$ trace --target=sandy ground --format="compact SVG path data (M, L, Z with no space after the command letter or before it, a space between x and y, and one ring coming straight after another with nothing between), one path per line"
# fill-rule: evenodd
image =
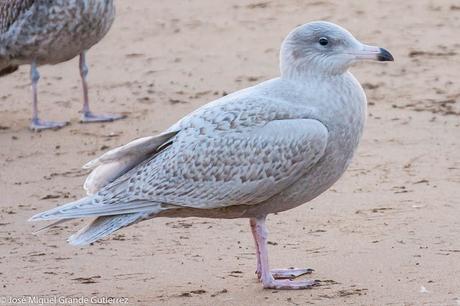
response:
M127 297L132 305L460 305L460 109L459 56L460 5L457 0L363 1L163 1L117 1L118 17L109 35L89 52L91 95L95 111L125 112L130 118L115 123L84 125L78 123L81 95L76 60L56 66L41 68L40 108L43 119L72 120L71 125L59 131L34 134L27 129L31 111L28 67L22 67L18 73L0 80L0 296L33 295L87 297ZM347 173L331 190L307 205L269 218L271 263L273 267L308 266L316 270L312 277L322 281L322 286L309 290L295 292L264 290L255 278L255 254L247 220L158 219L133 226L87 248L77 248L66 245L65 239L83 223L79 220L37 236L31 234L37 226L26 222L31 214L83 196L82 186L86 173L80 169L81 165L110 148L123 144L134 138L159 132L192 110L222 95L278 75L277 51L283 38L295 25L318 19L330 20L346 27L362 41L388 48L396 58L395 64L367 63L354 68L353 72L364 85L370 104L367 128L356 158Z

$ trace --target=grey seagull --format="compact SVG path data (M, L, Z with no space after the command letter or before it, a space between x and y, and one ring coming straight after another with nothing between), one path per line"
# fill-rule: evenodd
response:
M141 138L106 153L87 164L84 168L93 168L84 185L89 195L81 199L33 216L30 220L56 220L60 222L76 218L95 217L94 221L69 238L69 242L74 245L89 244L115 231L143 220L162 217L248 218L255 241L257 261L257 274L265 289L306 289L316 284L314 280L292 280L301 274L311 273L311 269L287 269L269 270L266 219L268 214L286 211L308 202L327 190L341 177L350 163L363 131L367 101L362 87L348 70L351 65L362 60L392 61L393 57L387 50L361 43L346 30L329 22L318 21L305 24L293 30L281 45L281 76L233 93L205 105L183 118L160 135Z
M79 55L79 66L83 89L83 105L81 122L98 122L111 121L123 118L123 116L111 114L103 115L97 115L91 112L89 105L87 77L88 69L86 62L86 51L101 40L109 30L114 20L115 10L112 0L0 0L0 77L12 73L17 70L20 65L31 65L30 76L32 84L33 102L32 120L30 126L32 130L57 129L65 126L67 122L54 122L40 120L38 114L38 98L37 87L40 76L37 66L49 64L53 65L70 60Z

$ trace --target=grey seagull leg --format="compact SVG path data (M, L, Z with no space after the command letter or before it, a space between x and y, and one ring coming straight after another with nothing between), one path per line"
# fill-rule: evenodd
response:
M31 130L38 131L46 129L58 129L63 127L69 123L67 122L63 122L43 121L39 119L38 114L38 91L37 86L40 79L40 75L38 71L37 66L34 60L31 65L30 76L32 85L33 105L33 113L31 122L30 127Z
M306 289L311 287L317 284L314 280L304 280L294 281L287 279L275 279L271 272L269 268L268 253L267 243L268 233L267 229L265 224L266 216L255 218L255 234L256 244L258 245L260 254L260 272L261 276L260 279L265 289ZM289 269L285 271L291 271L296 269ZM304 269L309 271L310 273L312 269Z
M80 54L79 63L80 74L82 81L83 93L83 97L84 101L83 106L81 120L79 120L83 123L100 122L108 122L116 120L125 118L124 115L111 114L97 115L92 113L89 106L89 98L88 91L87 76L89 71L86 62L86 51L84 51Z

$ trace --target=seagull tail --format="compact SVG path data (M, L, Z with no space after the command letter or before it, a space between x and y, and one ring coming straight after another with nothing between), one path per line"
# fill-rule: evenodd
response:
M82 246L87 245L96 241L120 229L133 224L149 218L156 212L143 212L126 214L111 216L107 216L99 217L94 220L89 224L73 235L68 238L68 242L72 245L77 246Z
M86 197L81 199L38 214L29 219L29 221L58 220L58 221L39 230L40 232L61 223L74 219L89 217L97 217L94 220L69 238L68 241L71 245L80 246L87 245L100 239L116 231L125 227L156 216L164 209L159 205L154 205L150 203L136 207L131 201L130 205L104 205L104 209L98 208L90 207L92 197ZM120 208L110 210L107 208Z

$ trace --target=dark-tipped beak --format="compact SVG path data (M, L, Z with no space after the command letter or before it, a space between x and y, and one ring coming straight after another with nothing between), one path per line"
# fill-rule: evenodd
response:
M378 61L394 61L394 58L391 53L387 50L383 48L380 48L380 51L378 55L377 56Z
M351 52L347 53L351 55L356 59L354 60L366 60L387 61L394 61L394 59L390 52L387 50L376 46L372 46L363 44L360 44L356 49Z

